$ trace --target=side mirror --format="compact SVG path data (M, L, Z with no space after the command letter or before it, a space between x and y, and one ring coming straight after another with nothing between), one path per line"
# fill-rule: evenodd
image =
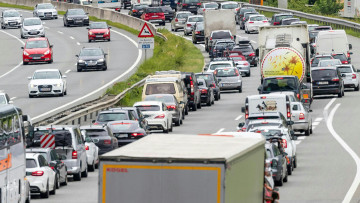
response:
M50 162L49 163L50 168L51 167L55 167L56 166L56 162L52 161Z
M352 44L349 44L349 48L351 51L352 47Z
M182 101L180 101L179 104L186 104Z
M21 49L24 49L24 47L21 47Z
M241 107L241 112L244 113L245 113L246 110L245 107Z
M29 79L27 80L31 80L33 78L31 77L26 77Z
M244 124L246 123L242 122L238 124L238 127L241 128L246 125Z
M95 123L97 121L93 120L92 119L92 123Z
M85 28L89 30L90 28L89 27Z
M110 26L107 28L111 29L113 27Z
M255 51L256 58L257 57L259 57L259 51L258 47Z
M77 57L79 57L79 55L74 55Z
M346 77L346 74L341 74L341 77Z
M287 125L293 125L294 123L294 121L287 121Z

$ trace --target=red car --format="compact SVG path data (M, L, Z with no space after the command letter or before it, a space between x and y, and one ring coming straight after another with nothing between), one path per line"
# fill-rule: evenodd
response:
M147 7L149 8L145 8L143 13L140 18L151 23L159 23L159 25L165 25L165 17L164 13L160 7Z
M110 31L111 27L108 26L106 22L92 22L89 28L87 28L88 30L88 42L94 41L97 40L105 40L110 41Z
M39 38L31 38L27 39L27 40L24 47L20 47L24 50L23 53L23 65L27 65L30 62L45 62L52 63L53 61L53 45L51 45L46 37L41 37Z

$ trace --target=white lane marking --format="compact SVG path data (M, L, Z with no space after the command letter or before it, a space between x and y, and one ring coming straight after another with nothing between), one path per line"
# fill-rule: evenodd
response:
M307 138L303 136L301 137L296 138L299 140L303 140Z
M327 111L329 108L333 103L334 101L335 103L336 98L332 98L329 103L325 106L324 111Z
M236 120L240 120L243 115L239 115L239 116L234 119Z
M0 76L0 78L1 78L7 75L18 68L22 65L22 60L19 64L12 69ZM19 41L22 45L25 45L25 43L14 35L8 33L4 31L0 30L2 33L9 35L9 36L14 38Z
M250 41L255 44L257 43L257 42L253 40Z
M56 31L59 32L57 33L64 34L64 33L60 31Z
M70 69L65 72L66 74L70 72L72 70Z
M142 50L140 49L138 49L138 55L136 60L133 64L132 66L119 76L109 82L101 87L89 93L84 96L74 100L70 102L59 107L53 109L47 112L37 116L33 118L32 119L33 123L36 119L42 118L40 117L45 117L48 115L65 108L88 97L107 88L112 85L116 82L118 81L136 68L141 60L142 56ZM114 30L111 31L124 37L128 40L133 43L136 48L138 47L138 44L134 40L127 36L121 33Z
M330 113L328 118L327 121L327 126L329 130L332 135L339 143L350 155L354 160L356 164L356 175L347 193L342 202L347 203L351 201L360 183L360 159L357 155L335 131L332 124L333 123L333 119L336 111L341 104L339 103L335 105L335 106Z
M220 129L215 133L220 133L224 131L225 129L226 128L222 128Z
M312 130L315 130L316 126L314 126L313 125Z
M320 124L320 122L315 122L317 121L311 123L313 124L311 125L316 126Z
M9 99L12 100L12 101L16 99L18 97L13 97Z
M205 45L204 44L200 44L200 47L201 45L204 49L205 47Z
M80 46L81 45L78 41L77 44L78 45Z
M320 117L318 118L317 119L316 117L315 122L320 122L324 119Z
M297 145L301 143L303 141L295 141L293 142Z
M70 36L70 39L74 39L74 37Z

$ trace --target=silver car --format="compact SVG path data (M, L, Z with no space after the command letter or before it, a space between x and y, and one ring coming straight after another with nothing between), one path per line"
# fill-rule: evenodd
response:
M174 17L172 21L171 22L171 31L175 31L175 32L179 29L183 29L185 27L185 23L188 17L192 15L192 13L188 11L180 11L175 14L175 19Z
M202 15L204 14L206 10L214 10L218 9L219 5L215 2L203 2L197 12L198 15Z
M246 76L250 77L251 73L250 68L250 63L245 60L246 61L236 61L235 64L242 76Z
M204 17L200 15L196 15L194 16L189 16L186 21L186 26L184 28L184 35L190 35L188 34L192 33L194 25L198 22L202 22L204 21Z
M57 19L58 17L58 13L55 6L54 6L50 3L40 3L42 4L38 4L34 7L33 16L35 17L39 17L41 19Z
M359 91L359 75L358 70L355 69L353 65L349 64L348 64L341 65L337 66L339 70L341 73L344 83L344 87L347 88L354 88L355 91Z
M1 19L1 27L2 29L11 28L19 28L21 27L22 15L16 10L12 9L10 10L6 10L2 12Z
M340 60L338 59L329 59L327 60L323 60L319 61L318 66L319 67L332 67L337 65L341 65L342 64Z
M22 26L20 31L21 37L21 38L36 37L40 37L38 36L45 37L45 32L43 24L40 18L36 17L32 17L34 18L25 18L23 21Z
M220 90L238 90L241 94L242 90L242 77L237 68L233 67L228 67L230 68L217 68L214 72L215 76L218 78L219 82Z
M292 127L294 131L305 132L305 135L310 136L308 135L312 134L312 118L310 112L312 112L312 110L305 108L301 102L291 102L292 113L291 114L291 119L294 123L292 126Z

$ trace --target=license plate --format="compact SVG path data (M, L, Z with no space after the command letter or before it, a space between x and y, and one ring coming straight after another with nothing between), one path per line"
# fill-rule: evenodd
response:
M13 22L10 22L9 25L15 25L17 23Z
M40 57L33 57L34 60L38 60L42 58Z
M129 137L128 136L128 134L120 134L116 137L121 138Z
M189 6L189 8L195 8L195 6Z
M230 86L232 84L222 84L222 87L226 86Z
M37 32L35 30L34 32L30 32L30 34L37 34Z
M78 23L82 23L84 21L80 20L77 20L74 22Z
M41 91L46 92L50 91L50 88L41 88Z
M321 85L328 84L328 81L323 81L325 82L319 82L317 83Z

